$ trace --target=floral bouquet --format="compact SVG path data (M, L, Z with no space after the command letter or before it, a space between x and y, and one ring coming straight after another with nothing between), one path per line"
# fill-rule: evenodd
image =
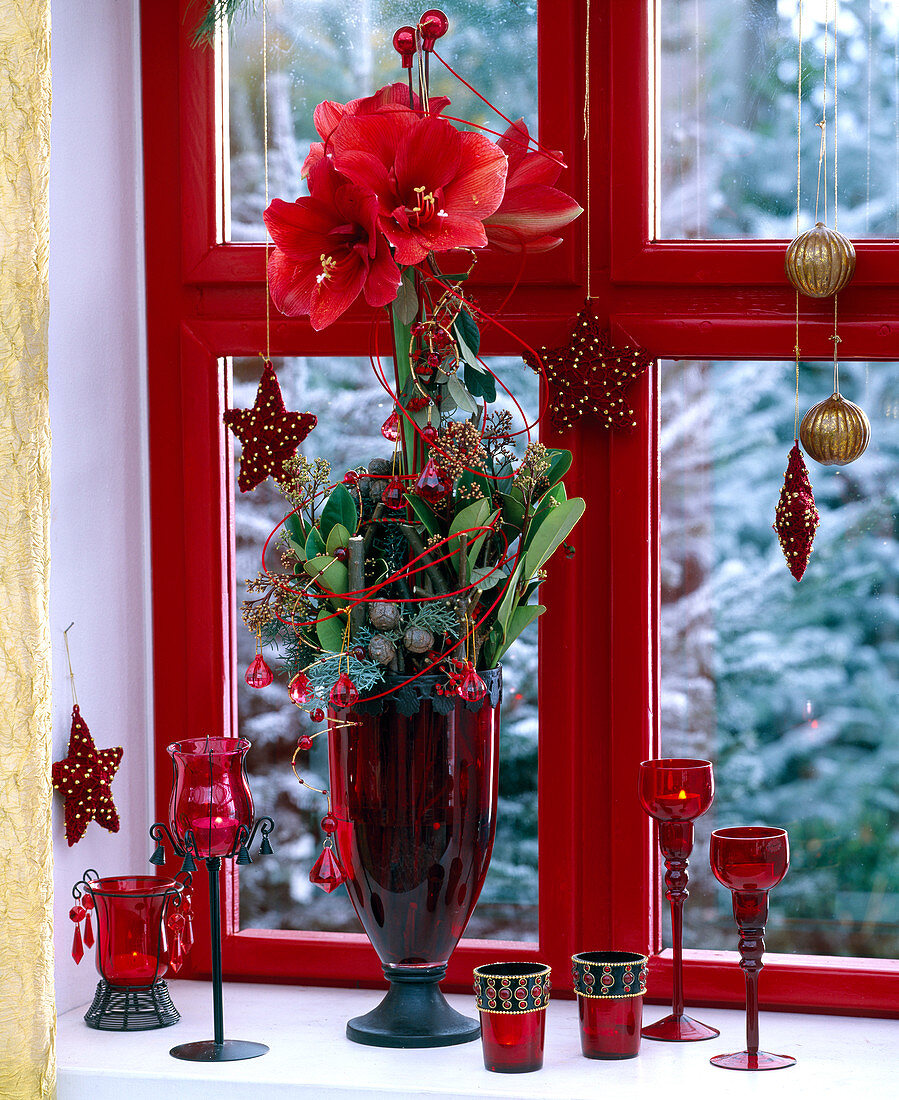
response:
M252 579L243 614L261 649L246 676L252 687L272 681L261 647L272 646L281 654L292 701L322 721L325 707L351 708L428 673L438 676L437 693L476 702L487 690L479 672L494 667L521 632L546 609L534 599L548 562L585 511L582 499L567 499L563 481L572 455L536 442L517 401L480 356L480 328L493 322L465 293L479 251L544 252L562 243L557 233L582 210L556 183L564 165L561 153L541 147L520 119L495 140L456 125L445 113L450 100L430 95L428 59L448 25L441 12L432 11L393 37L409 79L345 104L322 102L313 113L318 136L302 168L310 194L293 202L273 199L264 216L273 244L267 267L271 297L284 314L307 315L317 331L335 322L361 295L369 306L390 311L395 369L389 378L374 354L373 367L395 407L382 428L386 453L361 456L360 465L334 478L328 462L294 453L315 417L285 412L271 365L267 363L254 414L231 409L225 418L245 442L240 483L243 490L272 474L291 507L276 537L282 566ZM523 418L496 408L498 385ZM249 440L255 443L256 466L247 465Z

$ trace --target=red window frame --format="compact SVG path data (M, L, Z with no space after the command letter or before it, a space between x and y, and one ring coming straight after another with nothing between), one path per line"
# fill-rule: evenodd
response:
M230 661L234 643L228 447L220 416L228 402L223 357L257 354L264 343L264 247L219 242L224 190L216 169L221 129L221 76L213 51L189 46L189 0L141 0L142 34L152 536L157 816L166 817L171 774L164 745L202 730L232 729L236 711ZM554 966L557 990L570 989L569 954L605 945L652 950L650 994L663 1001L670 996L670 956L660 952L663 913L651 827L635 799L636 764L657 752L658 504L657 454L658 372L633 389L639 427L629 435L580 426L560 440L575 453L569 491L588 498L587 514L572 538L580 553L552 569L540 625L539 944L529 945L463 940L450 963L447 986L466 991L473 964L490 958L541 958ZM529 263L503 320L533 346L559 344L584 300L589 266L595 307L617 338L641 344L658 357L781 358L792 345L793 301L781 277L784 242L654 242L650 229L651 0L590 0L589 11L580 0L554 0L539 6L540 132L569 153L568 187L586 205L588 156L582 133L586 72L590 89L590 218L576 222L563 248ZM365 936L239 930L236 869L229 866L225 892L224 967L231 979L378 985L382 973ZM761 994L767 1007L833 1010L833 988L840 988L838 1011L895 1016L899 992L899 962L770 955ZM899 253L896 241L859 244L857 278L840 299L845 348L859 359L899 359L899 327L866 319L888 317ZM304 320L272 315L272 354L367 354L371 315L361 308L320 334ZM730 952L687 952L686 981L691 1003L743 1004L742 977ZM486 310L499 303L516 271L496 260L479 263L477 294ZM804 305L809 355L829 355L827 306ZM208 942L193 950L192 974L209 974ZM483 342L487 353L514 353L516 349L489 330Z

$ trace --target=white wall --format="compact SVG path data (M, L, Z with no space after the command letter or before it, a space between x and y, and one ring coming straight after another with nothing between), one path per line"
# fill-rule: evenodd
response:
M149 618L142 195L137 0L52 0L52 102L50 209L50 397L52 432L51 602L50 621L53 649L54 761L66 755L72 708L62 633L71 620L76 624L69 634L79 705L99 748L124 745L124 759L111 788L121 819L121 831L113 835L91 822L83 840L70 849L64 837L61 795L54 795L55 904L58 1012L89 1001L98 979L90 953L76 969L71 957L71 887L88 866L106 875L148 872L151 672Z

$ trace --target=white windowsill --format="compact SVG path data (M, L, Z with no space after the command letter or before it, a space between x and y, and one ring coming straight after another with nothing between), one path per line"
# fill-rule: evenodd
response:
M205 982L172 981L169 988L182 1019L171 1028L135 1033L107 1033L88 1029L82 1020L86 1005L59 1018L57 1100L210 1100L283 1100L308 1097L336 1100L378 1097L409 1100L424 1096L452 1100L475 1097L588 1100L604 1095L620 1100L680 1094L699 1100L709 1097L815 1100L861 1096L868 1100L899 1096L899 1023L891 1020L776 1013L761 1014L762 1048L796 1056L797 1066L762 1075L719 1070L708 1063L711 1054L742 1049L745 1034L743 1013L732 1010L701 1009L694 1015L721 1030L721 1037L704 1043L676 1044L644 1041L638 1058L624 1061L589 1061L580 1055L576 1004L572 1001L554 1000L548 1008L545 1065L541 1072L517 1075L494 1074L484 1070L479 1042L431 1050L389 1050L357 1045L345 1039L345 1020L372 1008L381 997L376 991L239 984L225 985L225 1036L268 1043L271 1053L249 1061L213 1064L188 1063L171 1058L167 1050L178 1043L212 1038L211 986ZM456 1008L474 1016L472 996L458 995L448 998ZM664 1007L646 1006L646 1021L665 1015Z

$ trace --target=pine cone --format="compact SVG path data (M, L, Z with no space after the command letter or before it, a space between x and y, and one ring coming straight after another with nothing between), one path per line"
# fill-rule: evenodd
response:
M403 643L406 649L413 653L425 653L432 649L434 644L434 636L432 632L424 627L416 626L412 626L407 629L403 636Z
M396 654L394 643L388 638L381 634L376 634L371 637L368 647L368 651L371 658L378 664L382 666L388 666L393 660Z

